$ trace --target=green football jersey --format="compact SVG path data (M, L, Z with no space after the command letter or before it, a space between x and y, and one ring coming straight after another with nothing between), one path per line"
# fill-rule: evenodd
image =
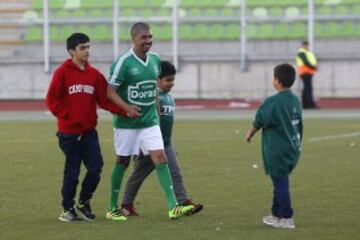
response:
M131 50L112 63L110 73L109 84L117 87L117 93L127 104L136 105L141 108L141 116L137 118L129 118L117 115L113 115L113 123L115 128L119 128L134 129L150 127L159 124L159 117L157 111L156 96L157 98L157 79L160 72L160 59L158 55L152 52L148 52L147 55L146 62L137 57L132 48Z
M173 96L166 92L159 90L159 95L160 115L160 126L163 139L165 147L169 146L171 142L173 124L174 120L175 106L175 102Z
M267 174L278 176L284 176L290 174L295 167L300 156L302 135L303 128L302 121L302 110L298 97L289 90L285 90L265 99L264 103L258 108L253 125L254 127L258 129L262 128L262 153L266 175Z

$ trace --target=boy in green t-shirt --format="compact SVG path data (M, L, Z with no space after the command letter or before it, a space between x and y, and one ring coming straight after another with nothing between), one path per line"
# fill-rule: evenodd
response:
M273 202L272 207L272 214L263 218L263 223L278 228L295 228L292 209L289 188L289 175L295 167L300 156L302 135L302 114L300 102L298 98L290 89L294 82L296 74L294 69L290 64L286 64L277 65L274 69L273 87L278 91L278 93L265 99L263 103L257 110L253 124L246 135L246 140L250 142L255 133L262 128L262 153L265 171L267 175L270 175L274 188Z
M170 92L173 87L174 87L176 71L174 65L167 61L161 61L161 69L157 84L158 88L159 102L160 127L164 144L164 148L168 161L169 168L173 184L174 193L179 204L185 206L191 205L194 206L194 210L186 215L190 215L199 212L203 209L203 205L194 203L189 198L185 188L177 158L177 154L172 142L172 134L175 112L175 101ZM155 167L149 155L145 155L141 153L135 162L133 171L130 177L128 178L120 210L123 215L128 216L136 216L138 215L133 205L137 194L142 184L147 177L155 168Z

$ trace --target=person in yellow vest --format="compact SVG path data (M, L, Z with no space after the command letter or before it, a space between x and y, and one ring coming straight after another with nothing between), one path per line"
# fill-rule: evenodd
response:
M304 109L318 108L313 98L312 79L315 74L316 74L317 68L317 61L314 54L313 53L309 51L308 46L309 48L309 44L307 41L303 41L301 47L298 51L298 53L296 57L296 61L298 68L298 72L303 82L302 99L302 105Z

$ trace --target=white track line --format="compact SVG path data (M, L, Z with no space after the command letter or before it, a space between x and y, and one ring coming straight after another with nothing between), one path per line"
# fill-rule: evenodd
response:
M310 142L314 142L328 140L340 139L345 138L349 138L357 136L360 136L360 132L354 132L352 133L342 134L332 135L321 137L311 138L307 140Z

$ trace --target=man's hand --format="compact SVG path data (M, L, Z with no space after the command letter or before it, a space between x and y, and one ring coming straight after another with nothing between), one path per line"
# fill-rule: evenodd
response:
M129 105L117 94L116 90L116 86L108 85L107 90L107 96L109 100L125 111L127 117L134 118L141 116L141 108L135 105Z
M127 105L126 109L125 110L127 113L127 117L134 118L141 116L141 112L140 114L141 108L135 105Z

